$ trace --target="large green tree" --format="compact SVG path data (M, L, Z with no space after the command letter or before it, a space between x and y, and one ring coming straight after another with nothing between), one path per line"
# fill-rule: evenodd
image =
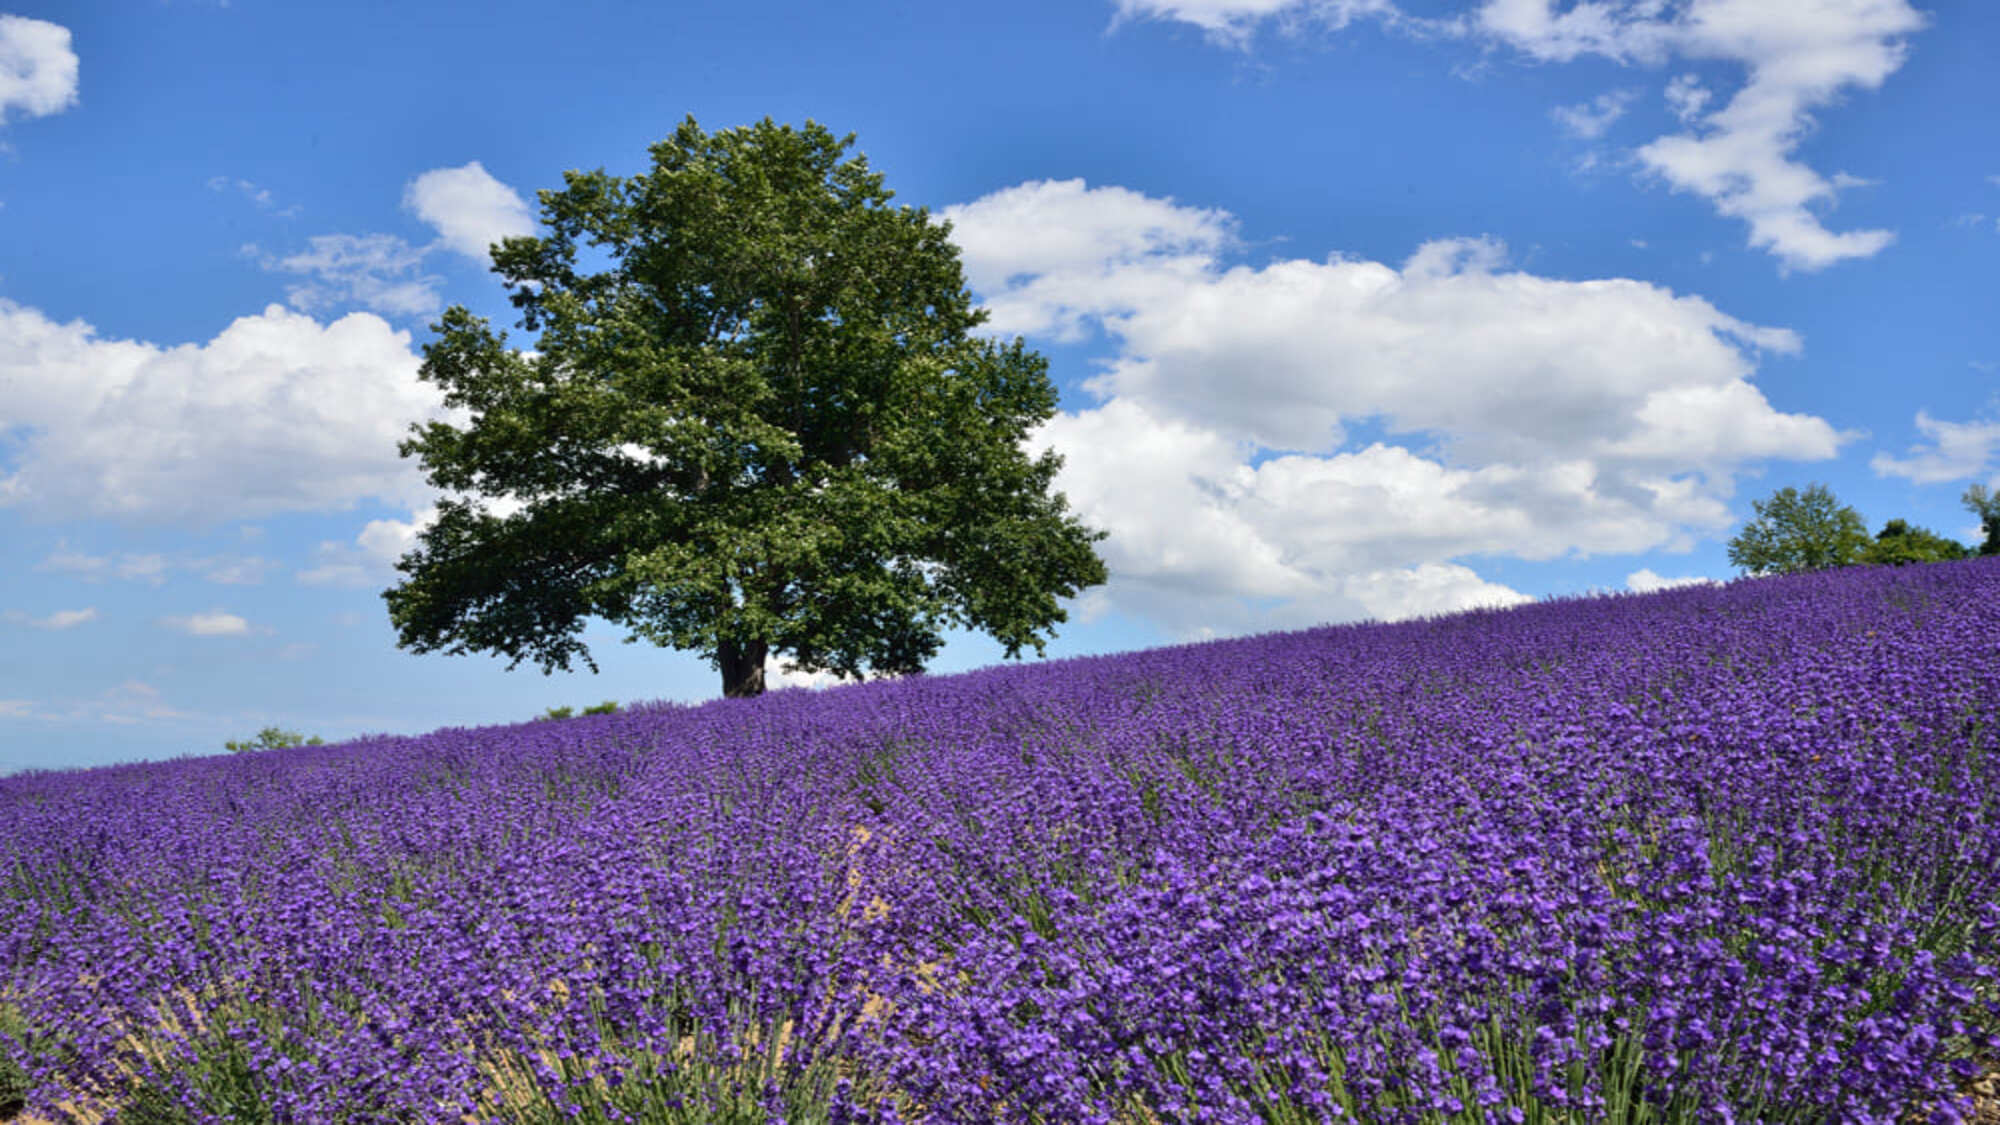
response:
M2000 492L1991 491L1984 485L1976 483L1968 487L1962 498L1962 502L1981 522L1983 541L1977 551L1980 556L2000 555Z
M445 312L420 371L470 422L418 425L402 447L450 497L397 568L408 578L384 594L401 645L415 651L491 651L553 671L578 658L596 670L580 633L591 615L626 627L628 638L698 652L718 666L727 696L760 694L767 655L846 676L920 671L950 626L991 633L1014 658L1066 619L1059 601L1107 578L1094 541L1052 486L1061 459L1025 452L1027 438L1057 407L1045 360L1022 345L983 339L948 224L899 205L852 143L809 121L801 130L770 122L707 134L691 118L650 150L651 170L629 177L571 171L562 190L540 192L542 236L507 238L492 254L535 347L524 352L461 306Z
M1864 548L1859 562L1872 565L1903 565L1964 559L1973 553L1964 544L1899 518L1889 520L1875 538Z
M1802 491L1793 487L1784 487L1765 500L1752 501L1756 516L1727 544L1730 563L1752 574L1796 573L1856 564L1872 541L1857 510L1840 504L1824 484L1812 484Z

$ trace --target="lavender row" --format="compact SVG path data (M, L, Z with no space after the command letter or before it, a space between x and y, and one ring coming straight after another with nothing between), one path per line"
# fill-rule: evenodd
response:
M1969 1119L1968 1082L2000 1052L2000 563L1980 561L1827 574L1308 632L764 698L0 781L0 1043L32 1112L46 1119L341 1121L1948 1121Z

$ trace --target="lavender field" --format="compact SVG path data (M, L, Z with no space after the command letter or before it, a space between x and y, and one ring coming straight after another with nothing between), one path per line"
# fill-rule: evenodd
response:
M0 1091L39 1120L208 1121L1888 1122L1973 1120L1973 1087L2000 1043L2000 559L1836 573L1308 632L739 701L0 780L0 1055Z

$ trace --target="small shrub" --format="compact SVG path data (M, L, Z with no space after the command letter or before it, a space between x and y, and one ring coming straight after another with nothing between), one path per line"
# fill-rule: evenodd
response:
M581 714L585 716L616 713L620 706L614 701L605 701L597 705L583 707ZM542 717L548 719L567 719L575 716L577 712L569 706L549 708Z

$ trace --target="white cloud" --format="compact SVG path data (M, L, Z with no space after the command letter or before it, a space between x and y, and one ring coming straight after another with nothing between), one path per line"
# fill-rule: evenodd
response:
M1137 303L1205 272L1218 254L1234 244L1233 219L1223 211L1186 207L1113 185L1089 189L1082 179L1033 181L996 191L973 202L945 207L940 215L953 224L953 239L961 249L968 284L988 299L995 334L1036 333L1068 338L1081 332L1083 318L1115 302Z
M199 574L208 582L225 585L259 585L268 572L278 567L275 561L258 556L214 556L189 560L185 565Z
M1500 608L1529 603L1533 599L1506 586L1481 579L1469 568L1457 564L1425 563L1411 568L1371 572L1348 579L1345 592L1367 609L1369 617L1386 621L1449 614L1477 608Z
M767 657L765 665L765 680L767 687L773 690L792 688L816 690L859 682L852 679L845 679L829 671L808 672L789 666L777 653ZM896 678L892 674L866 675L865 680L887 679Z
M301 209L296 205L279 209L272 191L242 177L214 176L207 181L207 185L212 191L221 192L234 191L250 201L260 209L271 212L280 217L294 217Z
M1747 79L1725 105L1710 111L1711 93L1696 74L1678 74L1665 86L1668 105L1690 129L1657 138L1635 151L1640 164L1675 189L1703 196L1723 215L1746 222L1751 246L1772 253L1786 269L1813 270L1878 253L1895 238L1886 229L1828 230L1820 215L1854 179L1824 176L1793 158L1818 113L1852 89L1875 89L1900 66L1907 52L1906 37L1925 27L1928 18L1905 0L1685 0L1578 0L1563 7L1554 0L1484 0L1468 27L1479 35L1509 44L1535 60L1560 63L1591 54L1623 63L1656 66L1675 58L1741 66ZM1119 0L1119 15L1144 14L1193 22L1216 39L1241 44L1263 20L1297 18L1315 11L1313 0L1204 0ZM1411 19L1386 2L1367 7L1388 26L1429 27L1437 22Z
M1903 38L1925 26L1925 17L1904 0L1818 0L1780 5L1763 0L1696 0L1674 9L1656 0L1612 0L1576 4L1558 16L1549 0L1489 0L1481 12L1481 26L1538 59L1565 60L1587 52L1622 61L1659 62L1670 54L1742 65L1748 80L1723 107L1708 112L1709 93L1693 75L1678 75L1666 87L1669 106L1692 130L1658 138L1636 150L1640 163L1675 188L1704 196L1723 214L1748 223L1750 246L1769 251L1789 269L1811 270L1877 253L1894 239L1890 230L1829 231L1814 209L1831 205L1853 178L1825 177L1791 157L1815 123L1812 115L1851 88L1875 89L1900 66L1907 49Z
M139 341L102 339L82 320L59 325L36 310L0 299L0 384L10 389L0 406L0 431L20 433L14 465L0 467L0 505L39 512L202 524L288 512L345 510L364 498L419 505L432 496L416 468L396 453L409 423L444 416L438 391L415 378L419 363L408 336L371 314L355 313L325 324L275 305L235 321L211 341L166 347Z
M271 192L246 179L223 176L213 176L207 182L208 189L218 192L234 189L261 208L271 208L275 202Z
M1086 321L1100 324L1124 346L1088 387L1102 396L1136 396L1157 415L1197 420L1228 438L1280 450L1319 450L1340 444L1344 419L1384 418L1394 432L1445 434L1453 454L1478 459L1553 453L1644 461L1680 457L1687 439L1713 443L1712 455L1692 460L1691 467L1753 455L1823 457L1833 454L1838 436L1821 421L1775 413L1748 381L1757 351L1798 351L1795 334L1740 322L1701 300L1628 278L1570 282L1499 270L1505 247L1490 238L1436 240L1417 249L1400 268L1358 259L1282 260L1260 268L1222 268L1216 257L1169 249L1155 256L1084 267L1058 256L1045 273L1025 273L1018 254L1009 265L1015 283L981 294L995 310L994 332L1059 332ZM973 244L1004 242L1008 229L1039 225L1032 213L999 213ZM1732 432L1714 438L1686 433L1691 423L1727 420ZM976 204L957 213L967 229L986 221ZM996 275L968 250L969 274Z
M9 610L0 616L10 622L47 630L65 630L97 619L98 613L94 606L78 610L59 610L39 619L16 610Z
M1505 41L1541 61L1566 62L1590 53L1621 61L1658 62L1668 55L1672 33L1659 17L1665 5L1657 0L1582 0L1559 12L1550 0L1486 0L1475 16L1476 27L1485 34Z
M374 234L359 236L337 234L312 236L307 251L280 258L262 257L263 268L310 277L314 279L287 288L287 300L301 312L356 305L389 315L421 316L437 312L442 303L439 293L442 278L421 272L427 249L415 247L394 235Z
M437 509L434 504L415 511L409 520L378 519L367 522L351 544L325 540L319 546L320 565L299 572L295 577L300 584L361 587L397 580L393 567L398 560L416 547L419 535L437 520ZM473 497L483 510L504 518L525 509L525 504L511 497Z
M391 566L416 546L418 536L437 520L437 508L433 505L420 510L409 520L380 519L369 521L356 538L356 545L370 561L382 566ZM503 516L520 511L521 505L508 502L485 505L491 511Z
M52 115L73 105L77 102L79 59L73 50L70 30L55 23L8 14L0 14L0 126L5 124L10 111L18 111L30 117Z
M1568 106L1558 106L1551 110L1551 116L1566 130L1575 136L1585 139L1598 139L1624 114L1637 92L1627 89L1604 92L1590 101Z
M1202 29L1213 42L1243 47L1263 20L1275 18L1288 30L1310 24L1337 31L1356 19L1366 17L1396 18L1399 13L1392 0L1117 0L1113 26L1130 19L1161 19L1190 23Z
M70 550L65 542L37 565L35 569L68 574L94 583L107 578L144 582L156 586L163 584L168 564L164 556L156 553L124 553L115 559L109 556L96 556Z
M1030 183L951 209L970 276L981 279L998 334L1106 332L1118 351L1086 385L1102 405L1058 416L1036 438L1067 457L1059 484L1087 521L1112 533L1102 546L1115 583L1094 608L1119 607L1187 630L1268 628L1366 616L1389 617L1520 600L1455 560L1481 556L1539 558L1683 547L1728 525L1733 475L1746 461L1830 458L1846 438L1818 418L1775 411L1750 381L1761 353L1799 351L1796 334L1735 320L1704 300L1631 279L1557 280L1506 269L1506 247L1491 238L1442 239L1420 246L1400 267L1342 257L1225 267L1229 216L1111 189ZM1407 442L1349 443L1348 430L1364 423Z
M1097 609L1118 608L1156 622L1185 637L1205 637L1366 618L1389 620L1529 600L1447 559L1469 547L1510 542L1533 520L1522 510L1488 510L1475 495L1478 482L1399 448L1381 445L1324 458L1293 455L1248 465L1248 450L1193 422L1159 420L1137 403L1120 397L1102 407L1056 417L1036 437L1067 457L1057 483L1087 523L1110 532L1100 549L1112 576Z
M490 264L489 247L507 237L532 235L535 229L528 205L515 190L491 176L477 160L463 166L430 170L411 180L404 193L404 206L437 230L444 246L483 265Z
M1626 587L1630 592L1649 593L1672 588L1718 584L1714 579L1702 576L1664 577L1648 568L1643 568L1628 575L1626 579Z
M381 519L368 521L352 544L324 540L318 547L319 565L298 572L295 577L300 584L352 587L356 588L378 584L393 577L393 564L415 545L418 534L435 521L437 513L435 505L424 508L409 520Z
M67 610L57 611L45 618L35 622L38 626L56 630L67 629L94 620L98 615L94 607L87 607L80 610Z
M203 716L169 706L157 687L133 678L84 700L74 698L53 703L19 699L0 700L0 718L25 718L46 721L80 721L103 722L126 726L162 720L194 720Z
M1669 80L1664 91L1664 96L1671 112L1684 123L1688 123L1699 117L1712 98L1712 92L1703 85L1698 75L1691 73L1684 73Z
M211 583L230 585L253 585L259 583L277 563L259 556L224 555L169 561L166 556L156 553L124 553L115 558L109 555L97 556L70 550L66 542L35 566L37 570L59 572L90 582L112 578L162 585L170 569L192 571Z
M308 250L284 256L270 255L252 244L243 248L267 270L310 278L287 288L287 301L302 312L357 306L392 316L427 316L441 309L443 277L423 271L429 258L439 250L450 250L489 265L488 245L507 236L533 234L534 228L527 206L517 192L491 176L477 160L461 167L436 169L420 174L406 185L402 205L437 231L437 239L421 247L393 234L321 234L308 239ZM233 182L260 205L267 204L269 194L246 180ZM220 191L231 182L219 176L209 184Z
M122 725L132 725L151 720L200 718L196 714L168 706L163 700L162 693L151 685L133 678L102 692L94 698L71 706L64 717L72 719L88 719Z
M302 585L360 588L376 584L377 578L371 569L335 540L320 543L318 564L298 571L294 577Z
M247 636L252 630L248 622L240 616L220 610L213 610L207 612L160 618L158 624L194 636Z
M1902 477L1918 484L1973 480L2000 466L2000 421L1947 422L1933 418L1927 412L1919 411L1914 422L1927 441L1910 447L1905 457L1899 458L1886 453L1878 453L1871 459L1870 466L1878 475Z

